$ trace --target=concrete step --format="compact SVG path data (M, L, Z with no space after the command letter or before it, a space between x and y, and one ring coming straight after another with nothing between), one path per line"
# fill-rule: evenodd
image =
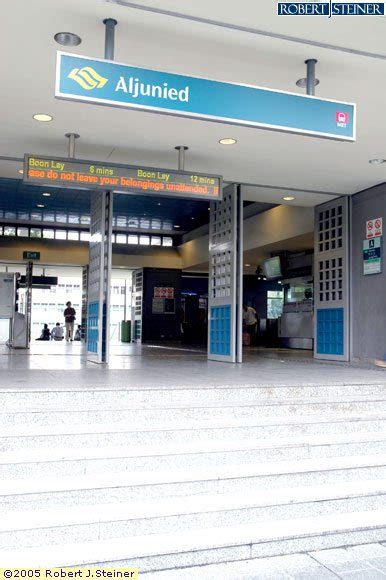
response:
M214 465L233 465L247 462L251 463L274 460L278 461L291 459L295 461L301 459L382 453L386 453L386 432L370 432L311 436L303 437L270 438L259 440L220 441L159 444L87 448L65 448L4 452L0 454L0 478L12 479L71 475L75 476L102 473L106 470L117 473L122 472L143 470L207 466Z
M4 480L0 482L0 508L3 515L20 510L36 510L96 504L118 504L149 499L176 498L194 495L225 493L254 493L259 490L308 486L350 483L374 479L386 479L386 454L310 459L235 465L206 466L201 468L188 467L183 470L172 469L131 473L106 473L88 476L66 476L13 480Z
M340 398L384 397L385 391L385 385L381 384L363 385L342 384L289 386L285 385L235 385L187 387L177 387L162 389L158 387L127 388L123 389L119 387L104 389L85 389L79 390L75 388L59 390L55 389L50 390L16 391L12 389L6 390L2 389L0 394L3 407L8 411L28 412L50 410L99 410L103 408L114 410L135 406L172 405L176 402L189 405L216 402L227 404L258 401L266 399L273 400L298 399L302 400Z
M173 407L154 406L150 408L134 407L116 410L112 409L75 411L65 411L10 412L0 413L0 422L3 430L9 427L19 428L26 425L35 426L110 423L125 423L131 428L149 428L156 429L161 425L178 423L186 421L193 427L206 425L210 427L213 422L223 422L226 426L230 416L235 420L255 420L261 417L274 417L283 415L292 416L332 416L341 417L345 414L380 413L386 413L386 399L364 397L360 400L352 399L341 399L333 397L328 400L310 401L306 400L286 401L281 402L262 400L257 403L234 403L227 405L222 402L197 406L175 403Z
M18 511L3 517L0 523L0 548L8 548L16 545L25 547L58 545L66 541L68 537L79 542L110 539L124 536L129 530L131 536L168 533L176 533L180 530L184 530L230 526L248 522L248 524L333 514L338 518L340 513L347 513L353 511L369 511L373 509L386 509L386 480L377 480L318 486L310 486L295 488L277 488L273 494L270 488L249 494L239 493L200 495L132 502L125 504L97 504L90 506L77 505L72 508L36 511Z
M245 425L231 419L227 426L213 424L209 427L197 428L190 428L183 423L170 425L170 421L157 430L137 428L133 429L125 423L56 425L31 425L11 426L6 429L0 429L0 452L46 448L59 448L113 446L126 446L130 444L151 444L155 442L168 444L173 441L186 442L219 440L264 439L272 437L289 437L299 435L307 435L370 432L386 432L386 413L377 415L350 415L344 418L326 417L276 417L254 420Z
M212 563L240 560L336 547L352 544L367 543L386 540L386 509L351 513L341 513L338 518L334 515L259 523L181 531L175 534L153 534L142 536L132 536L128 533L122 537L104 541L63 543L55 547L22 548L0 550L0 557L3 567L18 567L21 561L27 561L29 566L49 566L53 567L76 566L91 564L138 567L141 572L161 570Z

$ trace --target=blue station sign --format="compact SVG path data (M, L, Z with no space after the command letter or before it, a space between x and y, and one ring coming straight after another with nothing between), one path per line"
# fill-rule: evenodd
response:
M58 52L57 59L55 96L58 98L179 116L299 134L355 142L356 112L355 104L323 99L316 97L280 91L249 85L232 83L136 67L115 62Z

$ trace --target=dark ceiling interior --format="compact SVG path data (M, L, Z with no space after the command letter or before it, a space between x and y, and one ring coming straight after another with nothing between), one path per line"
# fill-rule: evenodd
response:
M114 216L118 227L130 227L130 231L136 228L143 230L150 229L159 229L179 234L188 232L209 222L208 202L185 199L138 195L114 194ZM90 215L90 191L43 187L24 184L22 180L2 178L0 182L0 218L31 220L31 213L42 215L40 220L44 221L44 215L48 213L71 215L86 216ZM52 195L48 197L42 196L44 192L48 192ZM43 204L45 208L38 208L38 204Z

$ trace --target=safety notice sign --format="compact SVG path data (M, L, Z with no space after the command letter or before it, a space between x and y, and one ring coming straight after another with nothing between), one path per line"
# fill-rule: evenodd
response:
M382 216L378 218L372 219L367 221L366 224L366 238L369 239L376 237L379 237L383 235L383 221Z
M382 269L381 243L381 239L379 237L372 239L367 239L363 241L363 275L376 274L381 273Z

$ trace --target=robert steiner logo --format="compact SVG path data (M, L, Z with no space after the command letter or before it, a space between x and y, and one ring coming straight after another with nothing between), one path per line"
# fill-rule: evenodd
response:
M287 2L278 0L277 15L290 16L324 16L328 18L335 16L381 16L385 15L385 4L381 2L372 3L368 2L334 2L331 0L324 2L321 0L312 0L308 2Z

